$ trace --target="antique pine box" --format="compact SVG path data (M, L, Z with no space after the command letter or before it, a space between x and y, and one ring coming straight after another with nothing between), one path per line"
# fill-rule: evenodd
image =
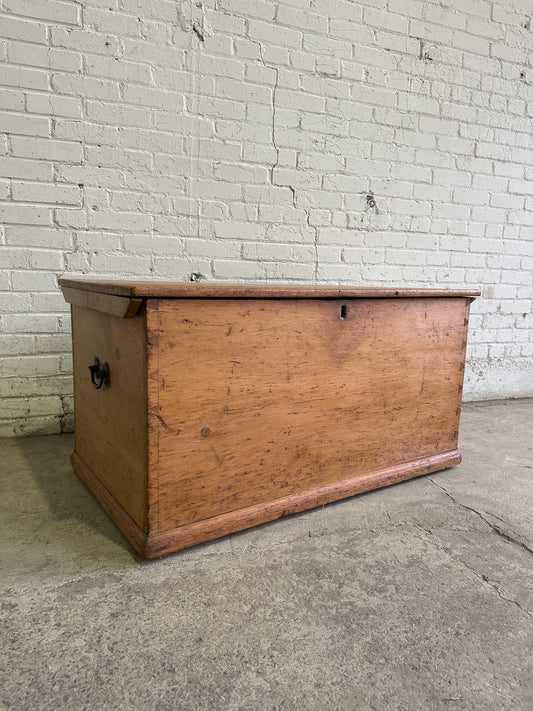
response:
M150 559L299 511L455 465L462 459L457 447L469 307L478 290L239 285L77 280L61 279L63 294L72 307L75 409L75 451L71 457L74 469L140 554Z

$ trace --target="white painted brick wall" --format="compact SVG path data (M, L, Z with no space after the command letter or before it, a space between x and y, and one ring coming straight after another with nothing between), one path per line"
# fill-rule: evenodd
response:
M481 285L484 296L473 304L465 388L466 399L533 396L532 291L533 251L533 3L527 0L231 0L0 0L0 434L49 433L72 427L70 332L69 314L56 285L62 274L176 279L244 280L459 287Z

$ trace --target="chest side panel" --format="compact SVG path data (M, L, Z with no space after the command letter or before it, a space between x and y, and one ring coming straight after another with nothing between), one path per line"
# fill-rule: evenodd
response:
M461 298L406 298L400 299L297 300L184 299L158 300L157 320L158 368L158 530L165 530L330 483L456 449L466 340L467 299Z
M147 427L146 358L145 313L143 308L134 318L123 318L96 310L72 305L73 335L75 416L75 448L77 454L141 529L146 530ZM97 390L92 386L89 368L97 356L101 364L109 363L110 383Z

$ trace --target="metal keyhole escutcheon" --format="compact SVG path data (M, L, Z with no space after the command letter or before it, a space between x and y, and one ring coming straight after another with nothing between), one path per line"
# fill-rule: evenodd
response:
M91 374L91 383L95 389L99 389L105 384L109 384L110 376L109 366L108 363L104 363L102 367L98 358L99 357L95 357L93 365L88 366Z

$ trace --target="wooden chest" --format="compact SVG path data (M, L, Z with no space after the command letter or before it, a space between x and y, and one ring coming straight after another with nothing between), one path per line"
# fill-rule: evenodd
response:
M75 451L71 458L75 470L142 557L153 558L296 512L454 465L462 459L457 446L469 307L478 290L461 290L190 284L62 279L63 294L72 307L75 405Z

